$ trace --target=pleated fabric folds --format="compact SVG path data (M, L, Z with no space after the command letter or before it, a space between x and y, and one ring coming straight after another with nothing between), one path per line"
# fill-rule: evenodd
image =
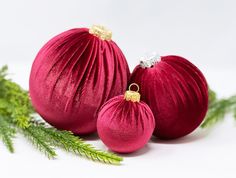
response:
M152 135L155 127L155 120L151 110L148 105L141 101L139 102L126 101L124 98L124 94L113 98L109 100L102 106L98 116L97 124L98 134L101 139L111 150L122 153L129 153L137 150L143 147L148 141Z
M88 28L76 28L64 32L56 36L46 43L38 53L32 66L29 85L30 95L33 105L39 114L49 123L59 129L69 130L76 134L88 134L96 131L96 123L98 111L101 105L109 99L114 96L122 94L126 90L127 84L130 74L126 60L122 52L114 41L103 40L89 33Z
M154 135L162 139L172 139L184 136L190 133L198 127L204 118L206 114L208 106L208 86L205 78L199 69L187 60L179 56L163 56L160 61L150 68L144 68L137 66L134 70L131 76L130 83L136 82L140 87L141 99L149 105L154 115L156 123L156 127L154 133Z

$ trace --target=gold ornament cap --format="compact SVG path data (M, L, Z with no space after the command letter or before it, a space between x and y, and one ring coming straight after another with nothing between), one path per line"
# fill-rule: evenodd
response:
M128 100L126 101L139 102L140 100L140 96L141 96L139 92L138 93L139 89L139 88L138 84L134 83L133 83L129 85L129 89L125 92L124 99ZM131 88L132 86L136 86L137 88L137 90L136 91L132 91Z
M99 25L94 25L89 29L89 33L94 35L95 36L96 36L103 40L109 40L107 41L111 40L112 36L112 32L103 26Z

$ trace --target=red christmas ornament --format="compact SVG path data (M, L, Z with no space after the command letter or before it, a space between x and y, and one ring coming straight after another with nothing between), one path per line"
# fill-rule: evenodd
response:
M33 106L42 117L49 123L57 128L62 129L69 130L76 134L88 134L96 131L96 125L97 113L101 105L109 99L124 92L127 86L127 81L130 75L129 69L125 58L121 50L111 39L111 32L101 26L94 26L90 29L84 28L77 28L66 31L56 36L46 43L38 53L32 66L30 77L29 88Z
M116 96L105 103L102 107L99 113L97 123L97 129L99 136L104 143L109 148L114 151L122 153L129 153L137 150L143 147L148 141L152 135L153 131L155 127L155 120L151 110L144 102L140 101L140 93L133 91L128 90L130 91L126 91L125 95ZM139 86L136 84L132 84L129 86L134 85Z
M140 65L137 66L132 73L130 83L135 82L141 87L141 100L147 103L153 112L155 118L156 124L154 135L162 139L172 139L184 136L190 133L198 127L204 118L208 107L208 88L206 80L200 70L186 59L178 56L166 56L160 57L156 56L152 56L147 60L141 61Z

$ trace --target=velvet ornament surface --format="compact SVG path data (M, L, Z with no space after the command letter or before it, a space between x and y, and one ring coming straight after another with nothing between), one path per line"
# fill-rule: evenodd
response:
M143 62L135 68L131 76L130 83L135 82L140 86L141 101L142 100L149 105L154 115L156 123L156 127L154 133L154 135L162 139L175 139L187 135L197 128L203 120L206 114L208 106L208 88L206 80L201 71L189 61L179 56L164 56L156 61L152 59L147 62Z
M97 123L97 128L98 134L101 139L108 148L116 152L123 153L129 153L137 150L143 147L148 141L152 135L153 131L155 127L155 120L151 110L148 105L141 101L137 102L128 101L124 99L124 95L120 95L113 98L106 102L102 107L99 113Z
M69 130L76 134L88 134L96 131L96 122L98 110L102 104L112 97L123 93L127 86L127 82L130 75L129 69L125 58L119 47L111 40L106 40L106 36L101 38L97 35L91 34L88 28L76 28L64 32L54 37L44 45L37 55L32 66L29 84L29 90L32 103L39 114L50 124L59 129Z

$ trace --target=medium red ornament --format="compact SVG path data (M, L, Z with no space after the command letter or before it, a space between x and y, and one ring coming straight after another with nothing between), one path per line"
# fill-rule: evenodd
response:
M120 95L113 98L106 102L102 107L99 113L97 123L97 129L99 136L104 143L109 148L114 151L122 153L129 153L137 150L143 147L148 141L152 135L153 131L155 127L155 120L151 110L144 102L140 101L140 94L137 92L128 90L130 91L126 91L125 95ZM130 85L136 85L138 88L137 84L132 84Z
M152 56L147 60L141 61L140 65L137 66L132 73L130 83L135 82L141 87L141 99L148 104L153 112L155 118L156 124L154 135L162 139L173 139L184 136L190 133L198 127L204 118L208 107L208 88L206 80L200 70L186 59L178 56L162 56L161 58L157 56Z
M88 134L96 131L96 125L97 113L101 105L109 99L124 92L127 86L127 81L130 75L129 69L125 58L121 50L111 39L111 32L101 26L94 26L90 29L84 28L77 28L66 31L54 37L43 46L36 57L31 70L29 85L30 94L33 105L39 114L49 123L57 128L62 129L69 130L76 134Z

